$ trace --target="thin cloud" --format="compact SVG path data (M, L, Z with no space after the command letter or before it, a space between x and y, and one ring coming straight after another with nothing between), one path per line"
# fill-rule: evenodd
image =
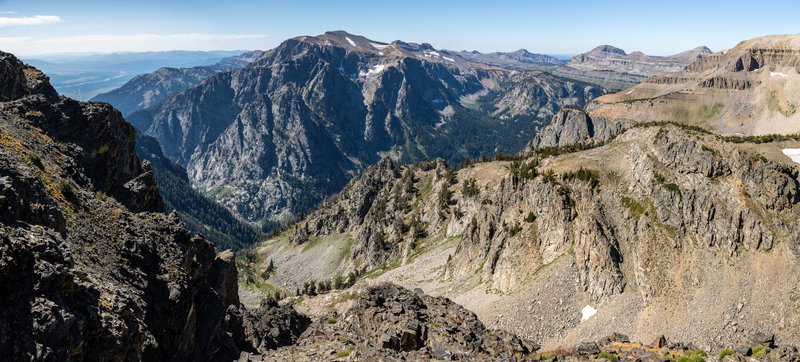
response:
M61 18L59 16L45 15L36 15L31 17L0 17L0 27L21 26L27 26L42 25L56 23L60 22Z
M48 38L30 37L0 37L0 46L3 50L18 54L27 55L54 53L69 53L135 51L195 50L223 50L256 49L265 48L265 42L271 36L267 34L208 34L196 33L174 34L159 34L143 33L124 35L90 34Z

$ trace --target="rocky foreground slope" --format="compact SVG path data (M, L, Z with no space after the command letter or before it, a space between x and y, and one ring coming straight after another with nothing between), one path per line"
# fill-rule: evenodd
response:
M772 35L744 41L731 49L718 52L698 60L686 67L684 71L674 74L650 77L642 83L624 91L599 98L587 108L594 115L611 120L628 119L644 121L673 121L698 125L726 135L738 134L751 135L800 132L797 108L800 103L800 77L800 35Z
M798 261L800 250L797 222L800 216L798 168L780 149L800 146L794 138L765 143L757 138L724 138L698 128L662 123L619 124L590 116L580 110L564 109L530 146L532 152L517 156L500 154L495 161L467 165L457 170L440 161L399 166L385 159L305 218L259 249L263 261L271 260L278 270L268 281L289 291L310 281L334 281L354 273L364 279L388 280L448 297L477 313L488 325L505 329L550 348L598 339L613 332L623 332L635 340L648 341L662 334L672 341L689 342L708 351L746 344L741 338L757 333L775 334L780 344L797 344L800 333Z
M2 219L0 256L0 351L10 360L89 360L112 359L128 360L199 359L236 354L236 345L226 333L226 310L232 303L221 296L236 291L236 284L217 280L220 271L233 267L232 260L216 259L213 246L202 238L190 236L176 217L163 214L163 202L153 182L153 176L146 163L140 163L134 151L134 130L117 111L105 104L79 102L58 96L41 72L23 64L10 54L2 53L0 57L0 102L0 215Z

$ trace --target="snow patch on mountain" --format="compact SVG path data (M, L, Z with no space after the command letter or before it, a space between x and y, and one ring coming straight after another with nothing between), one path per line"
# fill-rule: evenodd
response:
M386 66L382 64L378 64L366 71L360 71L359 73L359 77L365 77L383 72L386 68Z
M793 161L797 163L800 163L800 148L786 148L781 151Z

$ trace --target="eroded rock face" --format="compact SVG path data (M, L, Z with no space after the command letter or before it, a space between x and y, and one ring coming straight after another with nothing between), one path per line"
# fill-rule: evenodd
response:
M307 316L300 314L290 305L279 305L277 301L271 298L265 298L258 307L245 313L243 323L246 338L253 348L261 353L281 347L294 345L312 321Z
M354 305L342 314L333 313L313 321L292 346L266 351L261 355L243 354L241 360L316 360L330 356L348 356L352 358L370 360L407 360L448 359L486 360L492 358L514 359L536 351L540 347L532 342L519 339L515 335L499 331L489 331L473 313L445 298L435 298L425 294L420 290L413 291L387 283L367 287L360 292Z
M344 235L352 236L351 260L364 260L369 268L408 254L430 234L461 238L454 253L442 272L447 279L477 274L497 290L512 291L533 271L563 256L574 262L577 286L594 303L601 303L633 286L647 303L664 291L660 281L675 254L700 249L728 256L746 252L770 250L779 242L791 242L798 233L792 225L798 218L798 170L751 153L712 135L668 124L622 129L626 125L610 123L594 128L595 120L580 111L564 110L549 130L543 130L539 145L570 146L572 142L590 143L616 135L612 142L580 153L541 159L534 153L514 166L510 163L478 165L454 172L450 182L445 164L415 165L396 168L388 160L367 170L362 178L354 180L341 194L331 199L294 227L293 240L302 244L309 236ZM523 177L512 169L535 163L537 174ZM413 224L428 227L421 237L414 237ZM475 177L482 180L469 195L467 184ZM443 204L440 197L443 186L449 190L449 201ZM582 176L568 175L584 168ZM315 276L316 280L326 280L328 276Z
M215 249L208 241L188 233L175 214L163 215L163 204L147 165L140 163L134 152L134 129L109 105L58 98L42 74L3 52L0 117L0 353L8 360L181 360L235 359L239 343L233 339L236 300L235 267L231 258L215 258ZM224 270L231 274L222 284L209 273Z
M526 154L539 148L546 147L561 147L579 144L600 143L607 142L633 124L625 121L610 121L600 118L593 118L581 109L565 107L553 117L552 122L541 130L526 146L520 154Z

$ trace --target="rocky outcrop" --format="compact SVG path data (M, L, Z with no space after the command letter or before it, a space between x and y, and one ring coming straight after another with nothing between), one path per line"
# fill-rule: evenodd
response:
M312 322L294 345L267 352L259 356L243 355L243 360L315 360L332 357L348 357L361 360L423 360L427 359L444 360L451 359L484 360L495 358L513 360L534 353L540 346L528 341L522 340L509 333L488 330L474 314L446 298L435 298L425 294L420 290L412 291L388 283L367 287L360 291L353 306L342 314L332 313Z
M601 303L631 287L639 291L645 304L664 291L662 276L673 253L702 249L730 257L743 253L771 250L779 243L792 241L797 232L791 225L797 220L798 176L795 168L753 155L718 137L669 124L637 127L593 119L580 110L565 109L555 118L551 128L543 131L535 149L506 164L480 164L454 172L443 163L414 165L395 168L388 159L372 168L290 230L289 239L300 244L312 237L342 236L342 240L353 240L343 272L357 264L371 268L392 260L408 258L431 236L461 238L451 258L444 267L442 277L456 279L477 273L496 290L512 292L536 269L564 256L573 260L579 289L594 303ZM284 259L279 259L277 281L295 284L301 281L281 277ZM569 153L561 157L542 156L537 150L557 155ZM316 281L333 277L314 274ZM577 157L569 154L584 149ZM484 180L474 185L473 178Z
M580 144L600 144L608 141L632 125L632 122L620 121L613 122L600 118L592 118L583 109L566 107L553 117L552 122L541 130L536 135L520 153L526 154L542 147L561 147Z
M564 64L564 61L549 55L531 53L524 49L520 49L512 52L496 52L484 54L476 51L469 52L465 51L461 51L457 53L459 56L472 62L481 63L507 69L528 70L540 70L544 68Z
M215 258L215 248L201 236L191 236L175 214L164 215L162 201L147 165L140 163L134 151L135 136L133 128L110 106L55 97L44 76L5 53L1 74L28 74L28 78L9 77L0 96L0 192L0 351L6 360L203 360L236 358L240 344L232 338L236 323L230 322L237 306L234 261L229 257ZM220 281L218 271L224 270L229 274Z
M58 99L58 95L54 88L50 85L48 77L38 70L23 63L11 54L0 52L0 102L5 102L20 99L26 96L34 94L40 95L48 101L54 101Z
M266 353L270 350L295 344L311 323L308 317L298 313L291 305L279 305L275 299L266 298L261 301L260 306L252 310L248 310L244 316L244 330L247 340L258 353Z

